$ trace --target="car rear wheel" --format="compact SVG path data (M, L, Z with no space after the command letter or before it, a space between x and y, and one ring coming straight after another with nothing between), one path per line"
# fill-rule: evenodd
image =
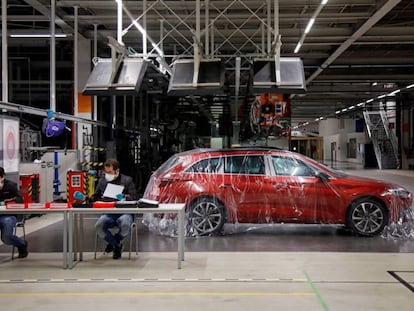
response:
M217 199L205 197L197 200L191 204L188 217L188 223L189 227L188 230L191 235L217 235L222 229L224 224L225 218L224 206Z
M368 198L364 198L356 201L351 205L348 211L347 222L347 226L352 230L358 234L366 236L373 236L378 235L382 232L384 228L388 223L388 214L384 205L380 202L376 200Z

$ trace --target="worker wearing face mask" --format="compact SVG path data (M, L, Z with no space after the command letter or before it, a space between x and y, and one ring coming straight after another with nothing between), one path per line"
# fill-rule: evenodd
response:
M19 253L18 258L23 258L27 257L28 253L27 246L27 241L20 238L14 234L14 229L17 222L17 218L22 215L11 215L0 215L0 223L1 239L5 244L9 245L13 245L17 248ZM16 183L5 178L5 172L3 168L4 167L0 167L0 202L3 204L7 204L7 202L13 202L22 203L23 199L19 191Z
M131 177L120 173L120 163L115 159L108 159L104 164L104 177L100 179L96 187L95 192L90 199L91 202L98 201L136 200L136 191L135 186ZM105 249L105 253L109 253L113 252L113 259L117 259L121 258L123 246L121 241L129 234L133 220L133 216L130 214L103 214L97 221L95 225L96 231L99 237L103 238L108 243ZM105 191L108 185L108 184L119 185L123 187L122 193L117 194L115 198L105 196ZM116 227L118 229L114 234L108 229Z

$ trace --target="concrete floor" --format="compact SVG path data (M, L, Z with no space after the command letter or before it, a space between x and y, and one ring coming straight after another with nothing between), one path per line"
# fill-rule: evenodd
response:
M97 260L93 260L93 231L86 232L85 243L86 251L83 262L78 262L72 270L62 269L61 238L61 220L57 214L31 218L27 224L27 238L30 244L29 258L11 261L10 246L0 245L0 303L6 310L91 310L95 309L104 310L117 308L125 310L229 310L414 310L414 241L410 239L363 238L344 233L340 229L331 226L283 225L258 227L248 231L238 227L237 231L222 237L186 238L186 252L182 270L177 270L176 239L158 236L139 225L139 254L129 261L126 252L121 260L114 261L109 255L99 253ZM354 170L350 173L397 182L414 192L414 171L390 170Z

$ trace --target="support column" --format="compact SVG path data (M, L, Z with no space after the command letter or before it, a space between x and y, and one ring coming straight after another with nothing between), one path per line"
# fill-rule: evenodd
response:
M8 102L8 48L8 39L7 35L8 31L7 26L7 0L2 0L2 55L2 101L4 102Z

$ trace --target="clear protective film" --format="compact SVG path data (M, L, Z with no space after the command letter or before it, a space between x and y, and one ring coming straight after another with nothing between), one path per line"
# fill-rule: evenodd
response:
M144 194L144 198L164 203L186 203L186 236L204 236L237 233L283 224L324 224L344 227L351 232L363 236L382 236L386 238L397 238L414 239L414 229L412 223L412 194L403 187L383 181L353 176L333 169L300 154L274 148L250 147L228 149L195 149L174 155L156 170L151 177ZM145 215L143 221L151 231L164 235L173 236L177 235L177 221L174 215L161 214Z

